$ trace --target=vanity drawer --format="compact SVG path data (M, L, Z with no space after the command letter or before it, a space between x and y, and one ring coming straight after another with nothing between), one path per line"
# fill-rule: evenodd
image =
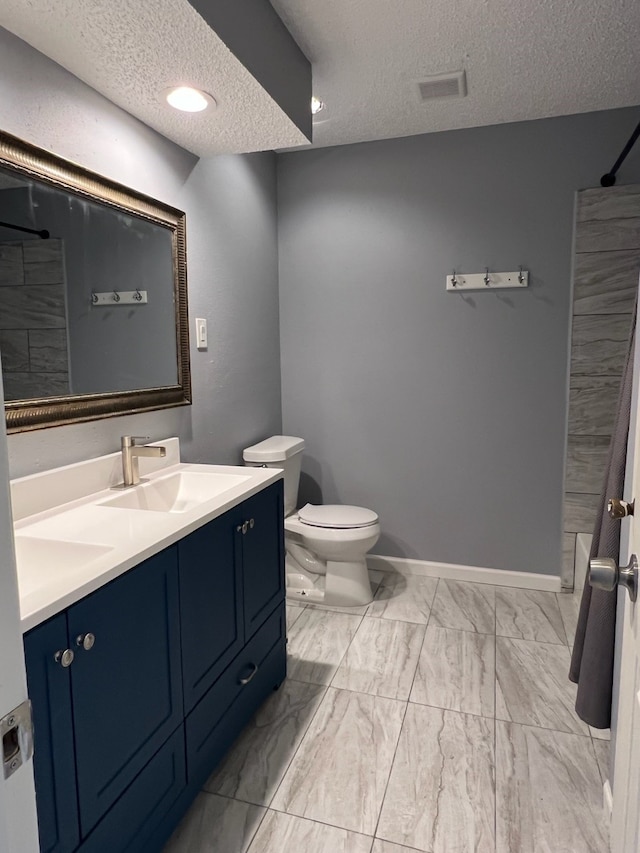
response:
M278 607L261 628L210 689L186 720L187 764L189 785L204 782L219 760L231 745L232 741L270 691L281 683L286 674L285 621L285 608L283 604Z

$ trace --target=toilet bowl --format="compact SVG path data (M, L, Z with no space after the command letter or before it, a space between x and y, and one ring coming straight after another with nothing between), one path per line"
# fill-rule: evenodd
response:
M299 510L295 510L304 441L298 437L274 436L244 450L243 457L247 465L282 468L284 472L286 573L287 598L294 601L335 606L358 606L370 603L373 598L366 563L366 554L379 539L380 529L377 513L361 507L338 505L306 505Z

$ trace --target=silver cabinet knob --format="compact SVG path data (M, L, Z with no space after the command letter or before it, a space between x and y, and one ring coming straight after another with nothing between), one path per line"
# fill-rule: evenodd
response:
M54 656L54 661L59 664L64 668L68 668L73 662L75 656L73 650L68 649L57 651Z
M255 521L252 517L249 521L249 528L252 529L253 529L255 524Z
M95 643L95 635L91 633L83 634L77 636L76 641L76 645L83 648L84 650L89 651L92 649Z
M633 554L627 567L619 567L613 559L607 558L594 558L589 561L589 585L611 592L619 585L625 587L629 594L631 601L635 602L637 597L638 579L638 560Z
M607 510L611 519L621 519L634 514L634 502L629 503L623 500L614 498L609 498L607 505Z

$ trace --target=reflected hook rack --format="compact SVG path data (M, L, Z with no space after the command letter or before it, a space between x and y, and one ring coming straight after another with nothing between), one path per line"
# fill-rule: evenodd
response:
M148 295L146 290L119 291L115 290L104 292L97 292L93 291L91 294L91 304L97 307L129 305L135 305L148 304Z

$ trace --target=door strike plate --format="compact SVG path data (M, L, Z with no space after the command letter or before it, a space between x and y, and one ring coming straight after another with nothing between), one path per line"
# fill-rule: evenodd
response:
M33 731L31 705L30 701L26 699L19 707L0 719L0 737L2 741L2 758L4 779L8 779L24 764L32 758L33 752Z

